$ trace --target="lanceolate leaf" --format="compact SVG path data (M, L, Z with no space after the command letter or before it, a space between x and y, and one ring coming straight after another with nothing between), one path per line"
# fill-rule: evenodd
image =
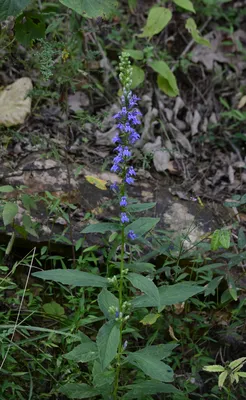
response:
M81 15L89 18L106 17L110 16L113 12L115 12L117 5L117 1L115 0L59 0L62 4L70 8L76 12Z
M98 358L98 355L96 343L92 342L83 343L77 346L70 352L64 355L63 357L69 360L71 360L77 362L85 363L94 360Z
M88 226L81 231L81 233L105 233L109 231L115 231L120 230L120 225L116 223L110 223L104 222L106 223L100 223L92 224Z
M68 383L63 386L59 388L59 392L65 395L66 396L70 399L90 399L99 394L99 390L97 390L88 385L83 383L79 384L73 383Z
M169 357L173 349L174 349L179 345L175 343L166 343L168 344L164 344L147 346L144 348L133 353L131 353L135 355L138 354L143 355L147 358L150 357L154 357L158 359L158 360L162 360L165 358Z
M154 7L150 9L146 24L144 28L143 29L143 33L142 33L137 36L142 37L148 37L150 38L159 33L164 29L164 27L168 24L172 17L172 15L171 11L167 8L161 7Z
M131 282L133 286L139 289L144 293L150 298L151 298L154 304L154 306L159 307L160 303L160 299L159 292L157 287L153 282L152 280L139 274L134 273L130 273L127 275L127 279Z
M160 308L167 305L171 305L185 301L189 298L195 295L204 291L204 288L200 286L189 284L181 284L174 284L176 285L164 286L159 288L160 302ZM153 299L146 295L141 295L132 300L132 305L137 308L142 307L154 307L155 305Z
M125 229L126 234L130 231L128 230L132 230L138 235L136 236L141 236L143 235L155 227L160 220L160 218L142 217L141 217L127 226Z
M114 358L116 356L120 338L120 331L119 326L116 322L112 320L104 324L100 329L97 336L97 344L101 365L103 370L107 368L110 363Z
M38 272L31 274L34 276L45 280L49 280L62 283L63 284L82 287L90 286L93 287L106 287L108 283L106 278L96 275L89 273L76 270L71 270L55 269L53 270Z
M159 361L156 357L148 356L147 358L145 354L133 353L132 353L128 356L127 360L129 363L134 365L140 369L147 375L156 380L166 382L172 382L173 380L173 370L166 364L161 361Z
M143 394L146 396L149 395L153 395L159 393L177 393L182 394L181 392L172 385L171 384L167 384L153 380L147 380L142 382L126 386L130 391L122 397L122 400L126 400L137 399L142 398Z
M152 203L141 203L129 204L127 209L128 209L129 212L141 212L152 208L156 206L156 203L154 202L150 202Z
M173 0L175 4L176 4L182 8L184 9L192 12L195 13L195 12L192 2L189 0Z
M32 1L30 0L0 0L0 21L2 21L6 19L10 16L14 16L18 15L21 11L25 9L27 5Z

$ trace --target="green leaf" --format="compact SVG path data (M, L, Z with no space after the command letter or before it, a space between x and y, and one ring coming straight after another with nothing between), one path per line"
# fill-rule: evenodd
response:
M219 376L218 380L218 384L219 388L223 387L225 381L228 375L228 371L226 371L222 372Z
M5 204L3 210L3 214L2 214L4 226L6 226L10 224L14 221L14 219L18 212L18 208L17 204L10 202L9 202Z
M203 369L204 371L211 372L222 372L226 369L223 366L219 365L213 365L211 366L204 366Z
M163 286L159 288L160 302L160 308L167 305L171 305L183 302L189 298L195 295L204 291L204 288L200 286L189 284L178 283L178 284L167 286ZM155 307L153 300L149 296L145 295L141 295L132 300L132 304L135 308L144 307Z
M213 233L211 240L211 250L214 251L215 251L219 248L220 244L220 230L215 230Z
M238 298L237 293L237 289L234 281L230 275L227 279L228 283L228 289L230 294L234 301L237 301Z
M240 358L235 360L230 363L229 366L230 369L235 371L239 371L243 366L246 362L246 357L242 357Z
M21 195L21 200L25 208L29 211L32 209L37 210L37 206L36 203L33 198L29 195L24 193L24 194Z
M156 313L158 314L150 313L146 315L140 322L144 325L145 325L149 326L154 324L161 315L162 314Z
M121 229L119 224L115 223L110 223L104 222L106 223L100 223L92 224L88 226L81 231L81 233L105 233L108 231L117 231Z
M173 380L173 370L166 364L161 361L159 361L156 357L150 356L148 356L147 359L145 354L141 354L138 352L134 352L136 353L132 353L128 356L126 361L142 370L145 374L156 380L166 382L172 382Z
M91 361L92 361L98 358L98 353L96 343L92 342L89 342L83 343L77 346L71 351L63 356L65 359L70 360L77 362L85 363Z
M245 246L246 244L246 236L242 227L239 229L238 236L238 246L241 251ZM1 191L1 187L0 189Z
M127 208L128 211L131 212L141 212L152 208L156 206L156 203L154 202L150 203L143 203L129 204Z
M145 272L154 272L155 270L155 265L151 264L152 263L137 262L136 263L126 264L126 268L134 272L142 273Z
M136 355L137 354L145 355L145 357L154 357L160 361L161 360L170 356L173 349L174 349L179 345L176 343L169 343L167 344L163 344L147 346L144 348L133 353L134 354Z
M161 32L167 24L168 24L172 17L172 13L171 12L168 8L160 7L154 7L152 8L151 8L148 15L147 22L144 28L142 33L137 36L142 37L147 37L151 38L155 35Z
M117 1L113 0L59 0L62 4L70 8L76 12L81 15L89 18L106 17L110 16L112 13L116 11L117 3Z
M145 75L144 70L141 68L137 66L133 65L132 68L132 80L131 89L135 89L138 86L144 81Z
M100 388L100 393L105 396L106 399L110 398L110 392L112 392L112 390L111 386L115 378L115 373L114 369L108 370L104 370L103 372L100 362L97 360L95 360L93 366L92 372L93 380L93 386L96 388Z
M34 227L34 223L32 221L30 216L25 214L22 217L22 222L24 229L25 227L26 232L27 232L36 237L38 237L38 235L35 230Z
M195 42L201 45L205 45L206 46L211 47L210 42L206 39L201 36L197 28L197 26L193 18L188 18L185 26L187 30L188 30Z
M192 2L189 0L173 0L175 4L184 9L188 11L190 11L194 13L195 13L195 12Z
M142 217L141 217L127 226L125 229L126 234L131 230L133 230L136 234L137 236L141 236L145 234L156 226L156 225L160 220L160 218Z
M246 378L246 372L239 372L237 373L239 377L243 377Z
M0 193L9 193L15 190L12 186L8 185L4 185L6 186L1 186L0 189Z
M160 299L159 292L157 287L153 282L152 280L139 274L131 273L129 273L126 277L131 283L132 285L140 290L148 296L153 302L154 306L159 307L160 305Z
M222 247L226 249L228 249L230 246L230 239L231 233L230 231L225 229L221 229L220 232L219 240Z
M119 309L119 302L117 298L111 292L104 288L103 288L99 295L98 296L98 304L100 309L103 313L106 318L109 319L114 318L108 311L110 306L113 306Z
M59 392L63 394L69 398L70 399L80 399L91 398L99 394L99 391L86 384L82 383L80 384L72 383L68 383L63 386L59 388Z
M179 90L177 84L176 79L173 73L170 69L168 65L163 61L154 61L150 63L149 64L149 65L153 70L159 74L157 78L158 87L165 93L169 96L171 97L175 97L179 94Z
M142 50L126 49L122 51L124 51L124 52L129 54L131 58L133 58L135 60L143 60L144 56L144 54Z
M44 304L43 307L44 310L46 314L51 314L49 315L57 316L59 317L64 315L65 313L64 308L60 305L54 301L52 301L52 302Z
M107 279L103 277L89 273L76 270L71 270L55 269L53 270L37 272L32 274L34 276L45 280L49 280L62 283L63 284L82 287L86 286L97 287L106 287L108 283Z
M163 393L182 393L172 385L171 384L167 384L153 380L147 380L142 382L126 386L127 389L131 389L122 397L122 400L126 400L137 399L143 398L143 396L158 394Z
M104 324L100 329L97 336L97 344L101 365L103 370L107 368L110 363L114 358L116 356L119 343L120 339L120 331L119 326L116 322L112 320Z
M10 16L14 16L18 15L21 11L25 9L25 7L32 1L30 0L0 0L0 21L2 21L6 19Z
M204 295L207 296L211 294L213 295L215 294L215 290L216 290L220 283L223 278L223 276L219 276L221 277L217 277L213 279L206 285Z
M33 40L37 39L41 39L45 37L45 33L46 25L43 16L39 14L31 12L26 12L16 19L15 26L15 37L17 41L26 47L31 45Z

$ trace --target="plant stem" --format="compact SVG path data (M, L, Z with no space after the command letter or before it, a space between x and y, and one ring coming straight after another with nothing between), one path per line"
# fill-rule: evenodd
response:
M124 268L124 254L125 240L125 236L124 227L122 227L121 234L121 251L120 270L120 274L119 291L118 289L119 297L119 312L122 312L123 296L123 290ZM114 400L117 400L117 395L118 389L121 364L120 365L122 350L122 340L123 322L121 318L120 327L120 338L118 347L117 358L117 363L115 376L115 380L113 396Z

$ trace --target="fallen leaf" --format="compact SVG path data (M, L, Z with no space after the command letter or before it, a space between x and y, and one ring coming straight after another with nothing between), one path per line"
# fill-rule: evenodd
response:
M246 95L244 95L240 100L240 101L237 108L239 109L243 108L246 104Z
M170 153L166 150L164 148L163 152L162 150L155 151L153 159L154 165L157 171L159 172L163 172L168 169L168 165L170 158Z
M182 132L177 132L177 133L175 137L176 140L181 144L183 148L187 150L188 152L192 153L192 147L189 141L184 134L180 133Z
M174 304L175 314L179 315L180 314L184 311L185 302L180 303Z
M169 327L169 333L172 339L178 341L178 340L175 335L173 329L171 325Z
M101 190L107 190L106 183L107 185L107 181L97 178L93 176L86 175L85 178L87 181L88 182L96 187Z
M33 87L31 79L27 77L24 77L17 80L12 84L7 86L4 90L0 91L0 124L8 127L16 125L23 124L27 115L31 113L31 98L27 96Z

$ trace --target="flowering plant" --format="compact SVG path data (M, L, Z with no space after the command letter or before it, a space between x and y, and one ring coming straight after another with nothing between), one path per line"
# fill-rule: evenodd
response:
M114 117L117 121L118 134L113 139L116 146L115 153L111 170L120 176L120 184L115 183L110 187L117 196L120 209L119 223L107 222L92 224L83 229L82 233L105 233L112 230L117 243L115 250L115 267L119 269L119 274L113 275L107 270L107 277L77 270L55 270L36 272L34 276L76 286L102 288L97 298L99 308L103 313L106 320L97 333L96 342L85 335L81 336L81 343L64 356L67 360L88 364L88 371L92 374L90 379L85 382L81 376L82 383L73 383L69 382L58 390L70 398L91 398L95 397L103 399L131 399L150 398L151 394L162 393L175 393L179 391L173 386L166 383L173 381L173 370L162 361L178 344L167 344L149 345L137 351L130 351L131 343L134 338L131 334L131 316L140 308L145 309L149 307L159 310L157 314L147 314L142 322L152 324L153 315L157 318L167 303L165 298L149 276L142 275L146 272L146 265L142 263L135 263L126 252L126 244L132 246L132 241L139 239L153 228L159 222L159 218L141 217L131 222L131 213L154 207L155 203L134 203L128 199L127 187L133 184L136 177L136 172L132 164L132 147L140 137L135 128L140 124L140 119L141 114L137 107L138 98L130 91L132 70L128 54L123 53L120 59L120 78L123 88L123 93L121 97L122 108ZM121 251L117 251L119 242ZM143 295L138 295L136 289ZM132 368L132 375L128 373ZM133 293L132 298L128 293Z

